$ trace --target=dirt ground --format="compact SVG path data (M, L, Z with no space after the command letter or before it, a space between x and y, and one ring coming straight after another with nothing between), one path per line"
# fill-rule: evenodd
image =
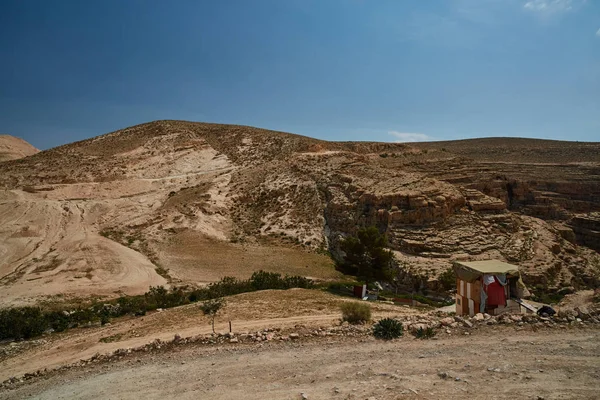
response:
M600 389L600 332L596 329L549 330L545 331L517 331L510 327L494 327L475 332L468 336L442 336L437 340L421 341L408 336L391 342L383 342L370 338L325 338L314 341L286 342L205 347L191 345L166 353L135 356L119 362L71 370L0 394L1 399L65 399L69 398L88 399L106 398L117 399L203 398L218 399L301 399L303 392L306 399L517 399L596 399Z
M11 357L0 357L0 381L26 373L46 368L50 369L91 357L97 353L105 354L121 348L131 348L143 345L157 339L170 340L177 334L186 337L211 333L209 319L200 312L197 304L190 305L154 312L142 317L119 318L102 327L72 329L63 333L44 336L42 341L24 346L18 350L11 349ZM342 302L354 300L337 296L318 290L291 289L286 291L272 290L248 293L228 297L224 310L219 314L215 325L217 332L228 332L228 321L232 321L234 332L251 331L271 327L293 327L298 324L321 325L327 326L337 323L340 317L339 307ZM374 304L372 308L374 318L414 315L419 313L419 309L383 304ZM4 343L0 349L12 345Z

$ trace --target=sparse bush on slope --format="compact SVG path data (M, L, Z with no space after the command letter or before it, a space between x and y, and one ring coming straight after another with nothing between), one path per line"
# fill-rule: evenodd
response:
M347 302L343 303L340 307L342 312L342 320L352 324L356 324L368 322L371 318L371 309L369 304L357 302Z

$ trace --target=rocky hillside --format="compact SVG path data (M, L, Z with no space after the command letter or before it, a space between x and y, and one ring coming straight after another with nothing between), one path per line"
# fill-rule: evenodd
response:
M327 251L337 257L339 239L362 226L377 225L387 236L402 266L433 279L455 259L501 258L522 265L528 284L546 287L597 285L600 265L597 247L600 204L600 143L539 142L520 139L487 139L478 141L414 144L331 142L249 127L159 120L0 164L0 282L3 286L0 303L66 292L79 295L141 292L151 284L170 282L199 284L227 275L245 276L260 268L324 278L335 275Z
M13 136L7 135L0 135L0 162L4 161L17 159L29 156L37 153L40 151L27 142L19 138Z

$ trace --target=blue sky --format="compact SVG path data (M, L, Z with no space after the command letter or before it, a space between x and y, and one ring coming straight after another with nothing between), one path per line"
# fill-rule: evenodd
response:
M242 124L292 132L330 140L438 140L490 136L516 136L587 141L600 141L600 0L313 0L165 1L137 0L57 1L1 0L0 9L0 132L20 136L40 148L47 148L156 119L175 119Z

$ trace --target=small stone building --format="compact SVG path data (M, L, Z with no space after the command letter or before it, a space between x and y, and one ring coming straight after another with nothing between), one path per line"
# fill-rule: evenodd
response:
M521 278L518 266L510 264L497 260L484 260L486 261L454 262L454 268L457 278L456 315L467 315L472 316L478 313L487 313L491 315L498 315L504 313L527 313L535 311L529 305L523 302L522 298L530 296Z

